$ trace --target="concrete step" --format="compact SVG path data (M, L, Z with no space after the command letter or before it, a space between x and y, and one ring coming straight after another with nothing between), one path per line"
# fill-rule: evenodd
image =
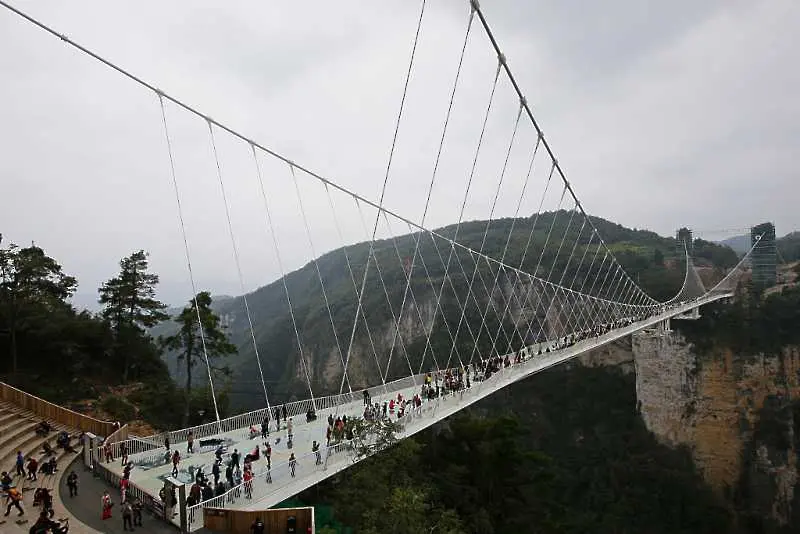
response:
M36 426L36 423L27 420L23 420L18 423L13 423L8 426L7 430L4 429L0 443L0 451L7 444L17 441L20 437L27 435L29 433L35 434L34 430Z
M57 450L55 440L57 433L63 430L70 430L58 424L47 436L42 436L31 431L13 442L6 441L0 442L0 465L3 469L14 468L17 451L22 451L26 459L33 453L38 461L42 455L42 449L44 442L49 440L52 447Z
M0 427L0 442L10 438L15 432L22 428L30 425L33 423L31 420L17 416L7 421Z
M0 411L0 432L2 432L2 428L10 422L17 420L19 420L19 415L12 412Z
M38 436L31 429L25 433L17 435L14 439L4 440L0 444L0 469L15 471L15 463L17 451L24 451L33 443ZM27 461L27 457L24 459Z

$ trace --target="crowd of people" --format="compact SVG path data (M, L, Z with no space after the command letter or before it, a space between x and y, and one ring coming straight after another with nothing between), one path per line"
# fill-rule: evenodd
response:
M185 459L180 451L172 447L168 435L164 441L164 461L172 466L172 478L178 478L182 461L196 454L214 450L214 459L210 466L210 474L204 471L205 466L187 468L192 481L187 495L187 506L191 507L225 495L225 501L219 505L228 505L241 498L252 499L256 476L262 476L267 484L273 484L273 446L279 447L288 477L296 478L299 463L293 449L295 424L285 404L268 410L259 427L251 425L248 430L248 438L256 443L244 455L232 445L232 440L219 438L201 440L199 450L195 450L195 440L191 431L187 433ZM601 336L612 330L633 324L632 318L618 320L559 338L553 342L530 346L503 356L496 355L457 367L435 370L424 375L418 390L407 396L400 392L386 396L379 402L375 402L369 389L363 391L363 411L350 415L336 411L329 413L322 438L312 440L308 456L316 466L324 464L334 447L343 443L351 443L356 436L354 422L360 415L367 424L383 420L403 422L409 415L421 415L425 402L459 393L487 380L504 369L524 362L532 358L570 347L584 340ZM167 511L167 517L172 517L176 503L174 485L165 485L159 495ZM314 408L308 408L305 419L306 425L318 419ZM270 435L273 421L275 430L280 436ZM325 458L320 443L326 444ZM256 471L254 464L264 466ZM316 432L315 427L308 427L310 432Z
M14 461L14 470L0 472L0 487L5 498L6 509L4 514L6 518L15 508L19 517L25 516L24 495L28 490L33 490L32 506L39 509L38 517L29 530L30 534L65 534L69 528L68 520L64 519L54 520L53 496L52 492L57 482L55 475L58 471L58 449L68 452L76 452L71 444L73 436L63 430L56 433L55 449L47 438L43 443L41 450L28 454L27 459L21 449L17 451ZM48 421L42 420L33 429L37 436L46 437L55 429ZM68 477L68 484L70 488L70 496L77 496L78 478L73 470Z

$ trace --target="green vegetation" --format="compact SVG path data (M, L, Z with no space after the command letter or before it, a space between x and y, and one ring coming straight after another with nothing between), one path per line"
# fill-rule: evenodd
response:
M183 309L176 319L180 327L177 333L158 340L164 349L178 352L178 360L186 364L186 379L184 391L184 414L181 427L186 427L189 421L191 406L192 378L192 370L202 359L207 358L211 371L228 375L228 368L224 366L220 367L211 366L210 362L215 361L236 352L236 347L229 343L224 328L220 323L220 317L210 309L212 300L209 292L199 292L190 302L188 306Z
M528 284L511 272L497 273L497 268L479 260L473 299L466 302L465 321L460 327L462 307L477 259L457 248L446 277L444 267L451 249L448 241L425 236L420 239L419 253L410 281L417 305L433 305L441 288L441 314L437 317L429 347L425 341L419 319L409 297L403 316L414 324L415 332L397 341L388 379L409 373L405 355L416 369L425 357L426 366L432 364L431 352L445 361L452 347L446 321L461 353L489 352L496 337L500 346L520 347L522 340L510 322L500 323L489 305L490 296L505 307L500 291L492 292L494 278L499 278L498 287L507 293L513 288L520 297L508 299L512 306L519 306ZM549 280L589 292L592 279L606 275L610 262L603 263L605 252L598 252L598 240L587 228L570 221L570 213L562 210L532 217L491 221L483 252L498 258L505 252L505 262ZM299 356L295 336L281 280L274 282L247 296L265 375L272 382L271 397L288 400L306 395L307 387L297 372ZM684 254L674 238L664 238L650 231L630 229L593 216L593 224L630 276L656 299L667 300L676 294L684 279ZM363 308L373 338L379 338L399 311L406 281L401 258L411 260L419 233L376 242L367 280ZM314 264L309 264L285 277L312 377L330 374L329 357L334 338ZM369 250L367 242L332 251L317 259L333 314L337 337L345 344L351 337L357 306L357 294L344 257L347 252L359 289ZM260 408L260 382L253 379L255 353L241 297L220 303L215 309L221 315L234 317L230 327L231 338L239 353L228 360L236 389L231 392L231 403L242 409ZM364 321L359 319L354 343L366 360L348 373L353 387L365 386L378 380ZM698 265L715 266L718 278L739 260L731 249L697 239ZM486 227L486 221L471 221L460 225L458 241L478 250ZM341 374L315 386L315 392L338 392ZM392 333L388 342L375 341L380 354L389 354ZM446 238L455 234L455 225L436 230ZM176 326L165 323L158 334L172 334ZM574 252L566 244L558 255L562 237L567 244L577 242ZM543 322L545 309L531 310ZM488 330L479 328L485 313ZM548 246L544 247L550 227L553 231ZM471 332L479 333L476 348ZM384 283L393 307L388 306Z
M646 429L634 409L636 403L633 377L609 370L580 368L553 369L513 386L478 404L466 414L458 415L359 464L300 495L308 503L331 505L339 522L354 527L355 532L428 532L477 533L528 532L562 534L598 532L640 533L731 533L731 515L718 505L694 468L688 452L659 445Z
M781 260L788 262L796 261L800 260L800 231L795 231L777 240L776 243L778 251Z
M684 321L677 325L681 332L702 351L706 352L718 347L725 347L734 349L740 353L749 354L765 353L778 355L783 347L800 344L800 287L794 287L769 295L763 299L754 297L739 299L732 305L715 304L704 307L701 319L697 321Z
M611 369L555 368L502 391L412 439L404 440L300 495L306 502L330 505L341 523L370 534L419 532L492 534L504 532L660 534L733 532L733 520L696 473L688 452L659 445L637 416L633 377ZM103 313L76 312L67 302L77 282L39 248L0 247L0 369L3 379L58 403L101 397L100 407L122 421L138 416L163 429L199 423L214 417L209 389L195 386L191 372L199 354L195 299L172 321L162 321L163 305L153 298L159 277L147 272L147 254L140 250L120 261L120 272L99 288ZM679 325L699 346L722 343L746 351L779 351L785 344L798 343L800 290L729 306L706 306L702 320ZM235 367L244 387L233 396L217 391L220 412L261 398L251 378L254 361L241 298L214 303L205 291L196 297L210 356L218 368ZM297 377L296 342L280 281L255 291L249 301L272 398L305 395L305 383ZM683 280L683 260L675 240L593 219L601 234L633 278L660 300L673 296ZM552 246L540 251L549 226L577 240L579 228L567 229L568 214L542 214L534 230L531 218L516 220L505 259L546 277L578 286L595 273ZM458 252L452 264L464 266L446 274L442 264L450 249L446 242L425 238L411 284L418 299L432 298L444 283L444 317L454 328L460 317L459 300L476 265L470 255ZM314 375L320 377L333 337L313 264L286 276L305 349L316 353ZM376 243L375 257L384 283L373 266L367 279L365 314L371 328L380 328L391 316L382 284L397 303L406 283L399 258L412 256L416 234ZM340 339L348 339L356 307L352 281L341 248L318 258ZM752 450L736 498L749 532L781 532L765 521L769 493L759 488L773 480L756 470ZM800 437L800 428L787 432L786 420L800 421L800 406L780 403L768 407L753 433L774 452ZM735 263L733 251L699 240L694 243L697 260L721 270ZM498 256L504 250L512 220L493 221L485 252ZM185 388L176 388L161 357L164 347L185 368ZM486 222L464 223L460 232L465 245L479 247ZM346 248L359 280L369 252L365 243ZM466 325L479 325L489 295L477 295L478 303L467 308ZM581 235L574 256L594 257L598 244L587 235ZM441 324L430 341L434 351L448 351L451 342ZM407 342L408 357L417 364L426 350L423 338ZM127 384L125 397L101 396L105 389ZM478 264L478 274L492 281L497 274L489 265ZM356 328L356 341L366 346L364 324ZM220 316L234 316L230 332L222 328ZM533 229L533 252L521 257ZM518 281L507 273L500 282L512 288ZM456 342L467 351L470 341L465 335ZM507 325L489 321L492 334ZM453 226L439 232L452 236ZM360 380L374 383L367 372ZM389 374L408 372L399 366ZM480 338L479 351L488 341Z
M19 359L20 345L26 343L25 334L30 332L30 324L43 320L47 314L65 312L64 300L71 296L77 285L75 278L65 275L57 262L45 254L43 250L35 246L21 248L12 243L6 248L0 249L0 304L5 324L5 332L9 337L8 349L11 364L10 369L13 374L19 370ZM0 234L0 246L2 246L2 234Z
M147 272L148 268L147 254L141 249L120 261L120 274L104 283L99 289L99 302L104 305L101 315L110 326L114 335L113 356L121 360L123 383L127 382L129 371L136 352L143 349L142 344L149 344L149 337L145 334L147 329L168 318L163 311L167 306L155 299L155 288L159 280L158 275Z
M60 263L38 246L23 247L3 243L0 235L0 379L53 402L69 406L75 401L98 400L98 407L116 419L126 422L138 415L159 428L175 427L186 420L188 408L181 413L177 406L191 406L189 421L194 424L213 417L212 400L206 388L193 389L189 396L177 389L161 357L161 349L146 329L168 317L163 313L164 305L154 298L158 276L147 271L147 254L140 250L121 260L119 274L106 282L98 289L99 301L105 306L100 314L74 310L69 301L77 285L77 280L63 272ZM229 405L224 392L217 399L223 411ZM117 392L123 388L128 398L121 397Z

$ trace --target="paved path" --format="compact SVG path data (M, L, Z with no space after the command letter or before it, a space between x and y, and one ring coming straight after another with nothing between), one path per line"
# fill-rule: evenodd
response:
M86 469L79 456L71 465L63 470L59 488L62 501L66 510L83 523L96 530L104 533L113 534L124 532L120 509L119 492L106 484L102 479L93 477L91 471ZM140 532L159 534L176 534L178 529L152 516L145 511L143 515L143 527L135 529ZM112 518L105 520L101 520L101 498L104 490L108 490L115 505L112 511ZM73 468L79 477L78 496L70 498L66 482L66 476Z

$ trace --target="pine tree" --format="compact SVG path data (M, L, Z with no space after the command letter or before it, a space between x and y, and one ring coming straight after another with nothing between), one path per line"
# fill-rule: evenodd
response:
M236 347L230 343L219 316L211 310L212 299L208 292L199 292L181 312L176 319L180 328L176 334L161 339L161 343L164 349L178 352L178 360L186 363L186 379L184 397L184 404L183 427L188 424L190 412L192 380L192 368L197 364L198 360L208 358L209 362L227 356L236 352ZM224 367L212 367L212 370L228 374L228 368ZM198 315L202 326L198 329Z
M148 254L140 250L120 260L120 272L118 276L107 281L98 290L100 296L99 302L104 305L102 315L110 324L115 334L115 357L122 359L122 381L126 384L132 366L131 349L142 337L147 337L146 330L169 318L163 311L167 306L155 298L155 288L159 281L158 275L148 272Z
M25 329L28 321L35 316L41 316L53 311L59 307L70 306L66 301L73 293L77 285L76 278L63 274L61 265L54 259L46 255L42 249L32 244L30 247L21 248L12 243L7 248L0 248L0 313L4 316L9 338L9 350L11 357L11 372L15 374L18 369L18 334Z

